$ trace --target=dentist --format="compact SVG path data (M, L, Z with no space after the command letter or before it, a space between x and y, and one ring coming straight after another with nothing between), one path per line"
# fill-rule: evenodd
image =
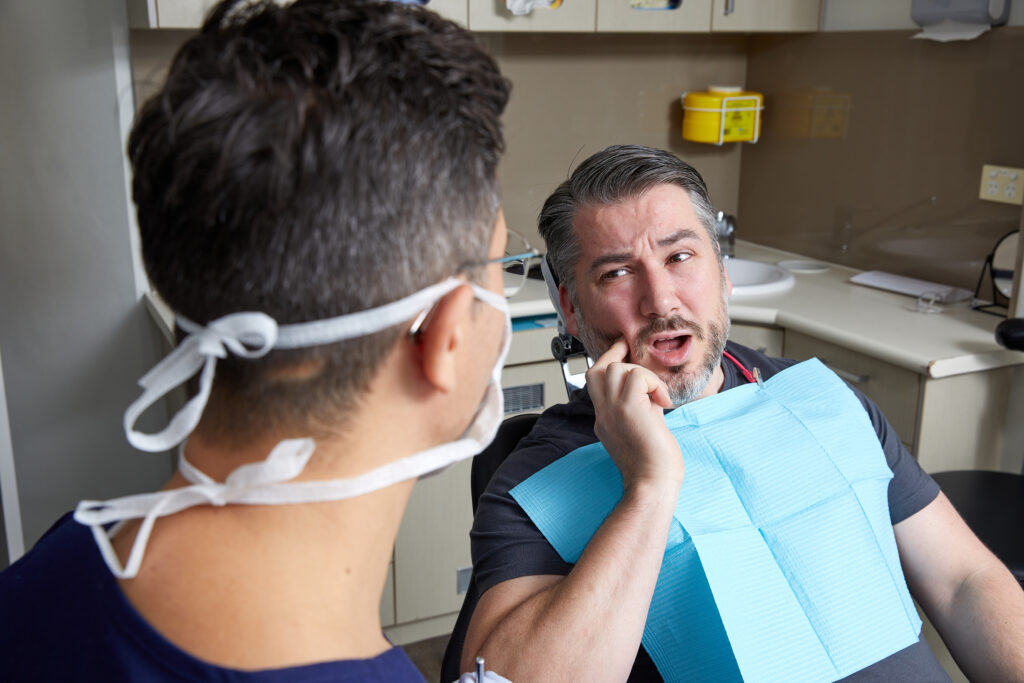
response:
M499 264L507 242L495 174L503 143L500 119L509 91L494 62L465 30L421 8L386 2L302 0L289 5L228 1L213 7L202 29L180 47L163 87L140 111L128 144L144 262L151 282L176 315L180 346L139 381L144 392L124 415L128 440L143 451L179 450L179 469L161 491L108 501L85 501L56 524L25 557L0 575L0 653L5 680L422 681L406 656L383 637L377 609L396 532L416 478L478 453L493 437L502 416L499 376L511 335ZM143 434L134 423L149 406L184 383L191 399L161 432Z

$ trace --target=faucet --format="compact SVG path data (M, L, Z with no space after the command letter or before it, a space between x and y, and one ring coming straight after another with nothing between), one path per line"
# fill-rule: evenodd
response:
M718 211L715 218L715 231L718 241L721 254L723 258L730 258L734 257L735 251L735 238L736 228L735 217L722 211Z

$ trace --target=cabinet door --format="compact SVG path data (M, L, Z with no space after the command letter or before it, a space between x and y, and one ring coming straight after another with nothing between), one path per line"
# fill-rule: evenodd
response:
M903 30L920 28L910 17L911 0L823 0L821 30L826 31L891 30Z
M818 30L820 11L820 0L714 0L712 15L712 31L751 32L789 31L810 32Z
M148 0L128 0L129 17L133 28L187 29L200 27L208 10L215 4L218 0L156 0L152 3ZM426 7L464 26L467 26L468 0L429 0Z
M1006 431L1011 423L1019 424L1021 413L1019 409L1015 412L1011 398L1014 375L1014 367L1005 367L989 370L927 380L923 387L919 433L916 455L922 467L929 472L966 469L999 470L1014 472L1021 472L1020 448L1011 446L1013 460L1003 461L1006 439L1011 435Z
M594 32L596 25L596 0L566 0L557 8L536 9L523 16L513 15L507 8L505 0L470 0L469 11L469 28L474 31L487 32L494 31L505 32L528 31L573 32Z
M638 9L631 7L630 0L597 0L597 30L609 32L709 32L711 24L711 10L712 0L686 0L674 9Z
M758 325L740 324L732 323L730 327L729 339L771 357L782 357L784 332L779 328Z
M379 607L380 618L382 627L392 626L395 622L394 578L394 565L393 561L389 565L386 580Z
M471 566L469 533L472 523L470 478L471 460L467 459L453 465L441 473L419 481L413 490L397 536L394 553L395 620L398 625L459 612L463 598L458 589L458 570Z

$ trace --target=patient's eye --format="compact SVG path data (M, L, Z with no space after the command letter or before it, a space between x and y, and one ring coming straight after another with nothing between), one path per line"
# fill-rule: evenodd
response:
M673 253L668 259L668 263L676 263L683 262L691 258L692 254L689 252L684 251Z
M626 268L615 268L610 270L606 271L601 274L601 279L607 281L616 279L626 274Z

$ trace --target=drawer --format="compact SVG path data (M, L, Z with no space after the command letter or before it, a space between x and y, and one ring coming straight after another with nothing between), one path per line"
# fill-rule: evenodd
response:
M912 453L916 435L917 418L919 405L921 376L914 372L828 342L787 329L784 340L784 356L798 360L804 360L816 357L832 369L842 378L877 404Z
M729 339L742 345L772 357L782 357L784 333L782 329L768 326L732 323L730 327Z
M597 0L597 30L613 32L695 32L708 33L710 29L712 0L687 0L674 9L668 10L633 9L628 1L620 0Z
M544 31L561 32L594 32L596 27L596 0L569 0L557 8L538 8L523 16L513 15L506 7L504 0L472 0L469 9L469 27L471 31L488 32Z

